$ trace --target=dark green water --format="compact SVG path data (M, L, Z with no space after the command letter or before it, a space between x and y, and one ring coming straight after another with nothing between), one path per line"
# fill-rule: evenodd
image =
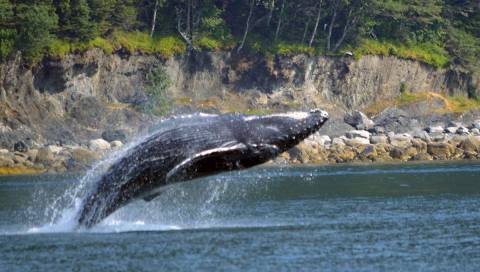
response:
M74 176L0 177L0 271L190 271L194 270L219 271L245 270L264 271L331 270L352 271L480 271L480 163L468 164L445 164L378 166L285 167L267 167L213 177L171 187L163 195L148 204L142 201L131 204L109 217L100 225L89 231L77 232L71 231L71 219L74 204L68 195L79 182Z

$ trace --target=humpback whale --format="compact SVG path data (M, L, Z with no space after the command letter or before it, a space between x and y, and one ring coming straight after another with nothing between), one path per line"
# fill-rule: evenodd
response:
M129 150L125 156L116 160L98 180L83 200L76 220L79 227L90 228L123 206L136 199L153 200L168 185L179 182L189 181L199 177L215 174L224 171L244 169L267 162L281 153L293 147L306 138L320 129L323 124L328 120L328 113L318 109L308 111L291 112L257 116L236 113L220 114L195 114L170 118L160 129Z

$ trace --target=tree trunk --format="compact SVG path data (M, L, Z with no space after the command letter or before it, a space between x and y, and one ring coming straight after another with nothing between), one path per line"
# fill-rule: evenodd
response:
M352 10L349 10L347 20L343 29L342 35L336 43L333 49L333 51L337 51L343 42L351 26L355 23L356 19L357 18L353 18L351 21L349 17L351 17Z
M199 9L198 2L195 1L195 4L197 4L196 6L192 0L191 13L191 37L190 37L192 41L196 39L195 38L198 33L202 17L201 7Z
M239 53L242 49L246 40L247 36L250 26L250 21L253 14L254 5L256 1L257 0L250 0L250 2L249 15L248 15L245 28L241 43L237 49L237 53Z
M330 51L331 45L331 38L333 29L333 25L334 25L337 13L337 3L339 2L336 2L334 7L332 17L329 26L327 40L326 50L327 52Z
M187 12L186 17L187 15L186 22L186 36L187 34L190 39L191 35L191 4L192 0L188 0L187 3Z
M193 45L191 39L189 38L188 33L183 32L182 29L182 15L177 6L176 10L177 16L177 30L181 36L185 41L187 43L188 47L189 50L193 49Z
M284 8L285 6L285 2L288 0L283 0L282 3L280 14L276 29L274 38L274 42L278 41L277 40L280 29L283 16Z
M308 30L309 25L310 21L310 17L305 23L305 26L303 35L301 43L303 45L305 41Z
M155 29L156 23L157 11L159 2L160 1L156 0L154 10L152 21L151 28L150 37L154 37L153 36Z
M321 16L321 9L322 1L319 1L319 6L317 15L315 24L314 29L312 33L312 35L310 39L309 44L308 46L311 47L316 36L319 23Z
M344 27L342 35L339 39L334 46L333 51L337 51L340 46L343 42L345 38L349 27L348 28L349 23L348 21Z
M269 11L267 19L267 27L271 26L270 25L273 14L273 13L275 6L275 0L271 0L270 4Z

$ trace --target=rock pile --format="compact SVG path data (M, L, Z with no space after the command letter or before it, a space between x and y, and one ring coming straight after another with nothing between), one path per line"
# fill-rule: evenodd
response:
M342 136L332 138L317 134L312 136L289 152L281 155L277 162L283 161L295 163L324 163L365 162L412 161L445 160L480 159L480 119L470 124L463 124L459 122L449 122L445 124L434 124L421 128L418 121L410 118L403 111L390 109L382 115L373 120L369 119L366 115L358 111L346 115L344 120L356 129L345 132Z
M82 171L87 169L94 161L99 159L109 151L120 148L124 144L118 140L110 142L100 139L94 139L89 142L88 146L74 145L66 145L62 146L56 145L51 145L33 148L29 148L23 143L18 142L14 146L12 150L4 149L0 149L0 174L49 172Z

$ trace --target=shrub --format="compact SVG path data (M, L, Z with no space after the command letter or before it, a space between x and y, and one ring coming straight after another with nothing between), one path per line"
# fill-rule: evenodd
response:
M147 113L151 113L157 115L166 115L169 111L172 100L168 94L168 89L171 84L171 80L163 67L158 66L155 67L147 74L146 79L147 80L145 88L145 92L148 98L146 102L138 106L138 110Z
M381 41L369 39L364 39L357 48L353 48L353 50L357 59L364 55L376 55L387 56L391 55L406 59L417 60L433 66L437 68L446 67L449 62L449 56L447 51L441 46L431 43L419 43L415 44L409 43L401 44L397 44L387 41Z

